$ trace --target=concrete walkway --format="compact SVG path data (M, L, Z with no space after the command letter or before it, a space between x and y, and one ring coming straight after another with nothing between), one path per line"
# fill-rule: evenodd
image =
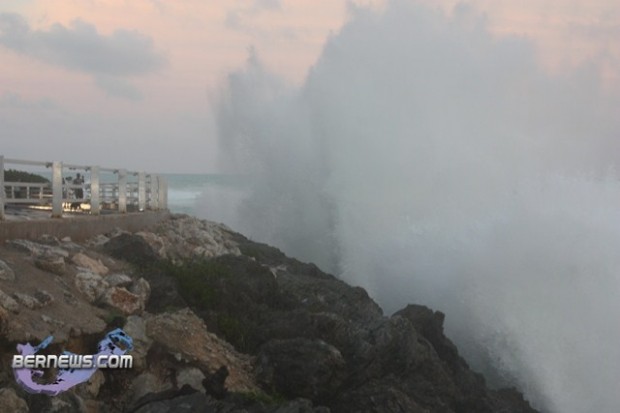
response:
M76 241L82 241L98 234L110 233L114 228L135 232L153 225L169 217L170 213L166 210L129 213L112 213L95 216L79 212L64 212L62 218L50 218L50 211L18 207L8 207L5 211L5 220L0 222L0 243L13 239L25 239L36 240L45 234L60 238L68 237Z

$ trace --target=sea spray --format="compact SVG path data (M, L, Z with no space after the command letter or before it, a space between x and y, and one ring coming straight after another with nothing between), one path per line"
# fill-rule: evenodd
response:
M534 44L524 38L491 36L483 17L474 10L461 4L449 15L403 1L391 1L383 11L353 9L350 21L329 39L322 54L301 88L288 87L252 54L246 68L230 75L217 108L222 163L249 178L251 190L235 207L225 206L227 224L255 239L274 244L293 256L316 263L354 284L363 285L389 313L409 302L423 303L447 313L446 328L468 360L499 384L515 383L537 407L552 412L615 412L620 400L616 390L620 368L620 330L614 329L620 309L620 187L616 175L619 122L618 98L605 94L594 63L559 76L548 75L536 61ZM217 219L218 210L211 205L205 216Z

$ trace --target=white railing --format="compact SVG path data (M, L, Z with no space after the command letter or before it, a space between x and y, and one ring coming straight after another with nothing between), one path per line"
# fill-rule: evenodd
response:
M91 166L68 164L61 162L45 162L11 159L0 156L0 220L4 219L5 205L16 204L36 205L50 208L52 217L62 217L63 211L75 206L94 215L99 215L102 211L109 210L124 213L130 211L161 210L167 209L167 182L162 176L143 172L135 172L124 169L102 168L98 166ZM44 168L51 177L48 183L13 182L5 180L5 165L13 165ZM83 181L78 183L69 181L67 176L71 170L84 175ZM101 179L104 174L115 178L105 182Z

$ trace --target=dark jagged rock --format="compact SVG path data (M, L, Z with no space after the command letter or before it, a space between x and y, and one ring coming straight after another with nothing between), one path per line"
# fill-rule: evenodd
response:
M24 398L28 403L31 412L70 413L86 413L87 411L85 403L78 395L73 392L66 392L54 397L50 397L46 395L37 394L35 395L25 394Z
M286 340L271 340L260 349L257 362L257 377L260 383L267 389L272 389L289 398L301 397L320 402L333 397L345 378L345 361L340 352L337 348L321 340L313 339L298 338Z
M453 343L444 336L443 327L445 316L442 312L432 310L424 306L410 304L393 315L405 317L420 334L430 342L442 360L446 362L451 368L456 369L461 366L457 348Z
M312 402L306 399L297 399L284 403L280 406L274 409L270 410L270 413L330 413L330 409L323 406L313 407Z
M306 399L297 399L280 403L276 405L269 405L250 398L237 396L229 398L225 400L217 400L200 392L196 392L188 395L182 395L173 397L166 400L159 400L143 405L131 413L173 413L177 412L190 413L330 413L330 409L323 407L313 407L312 402Z
M183 395L177 391L169 392L163 392L159 394L150 394L145 397L141 404L135 408L127 411L133 413L156 413L175 412L180 411L190 413L202 413L212 411L208 397L192 389L191 393Z
M524 399L523 394L514 388L506 388L491 392L491 396L493 409L494 412L509 413L537 413L537 411L530 407L528 402Z
M457 348L443 333L444 314L421 306L412 305L387 318L363 289L349 286L315 267L287 257L275 248L251 242L240 236L236 240L242 253L252 257L222 257L212 260L229 269L231 274L217 281L218 304L197 310L215 322L213 315L234 317L245 333L253 336L254 344L243 349L257 355L258 379L267 391L274 391L287 397L304 396L337 412L361 411L386 412L437 412L454 413L535 412L523 398L508 397L509 393L489 390L482 376L470 370L466 362L459 356ZM320 342L343 358L331 365L314 344Z
M332 413L340 413L355 412L364 413L373 413L377 412L386 413L430 413L430 410L421 407L408 395L399 388L398 384L383 380L373 380L347 392L340 397L336 402L332 404Z
M160 257L150 244L142 237L138 235L126 233L122 233L108 240L103 246L104 251L115 258L124 260L139 266L142 265L148 265L157 261Z
M149 298L146 304L146 311L153 313L158 313L175 309L183 308L187 306L187 304L178 291L177 282L172 278L158 271L149 271L142 274L142 275L149 283L151 290Z
M202 382L204 388L207 393L217 399L223 399L228 393L228 392L225 386L225 381L229 374L227 366L221 366L216 372L205 378Z
M142 411L142 407L155 404L160 401L169 401L176 398L187 395L191 395L197 392L197 390L188 385L185 385L179 389L171 389L167 390L157 393L150 393L140 398L136 403L134 407L129 409L128 412Z

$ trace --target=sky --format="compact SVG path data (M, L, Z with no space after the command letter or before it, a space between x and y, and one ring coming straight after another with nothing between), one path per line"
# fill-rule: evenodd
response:
M329 36L338 32L356 6L382 10L385 0L191 0L175 1L153 0L3 0L0 4L0 153L9 158L49 161L53 160L157 172L205 173L225 170L227 166L218 164L218 147L212 105L228 74L244 64L253 49L267 67L293 85L301 85ZM559 76L569 69L596 61L608 88L620 89L620 7L615 0L525 0L518 2L502 0L474 0L465 3L484 13L484 22L494 34L524 36L534 40L539 58L548 71ZM424 3L450 12L463 3L452 0L396 0Z

